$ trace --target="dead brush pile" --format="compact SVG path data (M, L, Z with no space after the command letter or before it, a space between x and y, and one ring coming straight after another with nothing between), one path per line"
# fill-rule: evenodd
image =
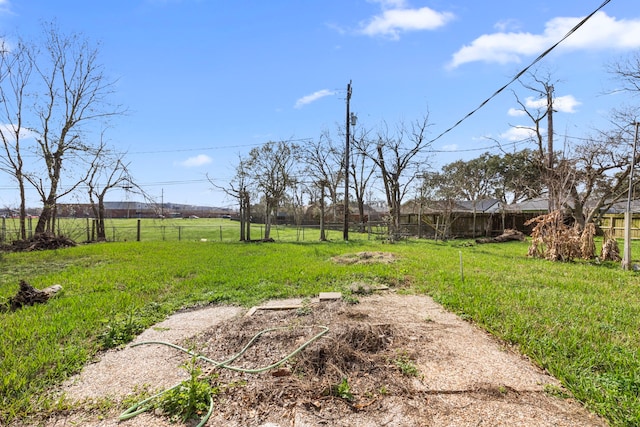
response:
M196 347L210 358L221 360L240 349L260 329L271 327L281 328L263 336L234 364L248 368L268 365L288 353L314 333L314 325L326 325L330 332L280 367L258 374L249 375L224 369L206 372L215 376L222 392L218 398L226 403L218 408L225 419L245 420L248 424L250 418L266 419L273 407L290 408L300 404L311 410L345 405L356 412L389 395L405 395L413 390L412 381L417 378L401 370L412 365L414 354L408 347L410 332L391 324L370 324L367 317L343 308L337 302L335 311L328 308L303 314L292 312L257 313L251 317L223 325L196 338Z
M64 236L58 236L48 232L46 233L40 233L31 238L24 240L17 240L11 243L0 246L0 251L11 252L28 252L46 250L51 250L77 246L76 242Z
M594 258L595 254L595 244L593 238L595 234L595 226L589 223L582 231L577 223L573 226L569 226L565 224L562 212L558 210L545 215L541 215L526 222L525 225L535 224L531 234L532 241L527 256L548 259L546 260L568 262L577 258L588 259Z

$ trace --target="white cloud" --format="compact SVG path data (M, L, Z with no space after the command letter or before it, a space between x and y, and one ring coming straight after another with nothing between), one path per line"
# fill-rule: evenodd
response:
M512 108L510 108L507 113L509 116L516 117L524 116L526 114L524 110L520 109Z
M306 105L318 100L324 97L334 95L336 92L326 89L322 89L324 90L317 91L312 94L304 96L296 101L294 108L299 109Z
M563 96L554 98L553 103L554 110L561 112L570 113L574 113L576 112L575 108L581 104L581 102L577 101L573 95L567 95ZM526 107L537 109L543 109L547 107L547 102L546 98L535 99L532 97L527 97L525 101ZM521 115L525 113L521 110L514 110L517 111L521 111ZM514 108L509 110L510 113ZM508 114L510 115L514 115L516 114Z
M440 149L443 151L450 151L454 152L458 150L459 146L456 144L449 144L444 146Z
M534 129L524 126L515 126L504 132L500 134L500 138L510 141L520 141L535 137L535 133ZM542 134L546 133L546 130L541 129Z
M424 7L416 9L406 8L406 2L401 0L379 0L375 2L380 4L383 10L381 14L375 16L367 23L363 23L359 32L369 36L384 36L395 40L399 39L400 33L410 31L432 30L443 26L454 18L454 14L447 12L438 12L428 7Z
M212 158L204 154L200 154L194 157L191 157L183 161L178 163L181 166L189 168L193 167L197 167L205 165L210 163L214 160Z
M527 97L525 101L525 105L527 108L538 109L546 108L547 106L547 102L546 98L543 98L535 99L532 97Z
M555 110L567 113L574 113L576 112L575 108L583 103L575 99L574 95L565 95L567 96L556 97L553 101L553 105Z
M494 23L494 28L501 32L505 32L509 30L514 30L519 28L521 24L517 21L513 19L508 19L506 20L500 21L495 24Z
M491 63L518 63L525 57L539 54L557 42L583 18L573 17L559 17L548 21L542 34L534 34L526 32L500 32L482 35L455 52L448 67L454 68L466 63L479 61ZM558 46L557 50L589 50L618 49L623 50L640 48L640 19L630 20L618 19L609 16L604 12L598 12L587 22Z
M15 142L15 138L14 138L16 126L8 123L2 123L0 126L0 130L6 139L9 141ZM21 128L18 136L22 139L35 139L37 133L27 129Z
M406 0L367 0L371 3L376 3L380 4L383 9L396 8L402 8L406 6Z

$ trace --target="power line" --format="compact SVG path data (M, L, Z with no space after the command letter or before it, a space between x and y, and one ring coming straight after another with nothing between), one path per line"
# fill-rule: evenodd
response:
M195 148L170 149L166 150L160 150L140 151L121 153L124 154L154 154L169 153L184 152L203 151L207 151L229 149L238 148L255 147L263 145L265 143L253 143L251 144L228 145L226 146L215 146ZM286 143L295 142L308 142L314 138L296 138L298 139L278 140Z
M471 116L481 109L528 71L576 31L598 12L606 6L612 0L605 0L602 4L578 23L570 30L557 42L543 52L528 65L519 72L508 82L497 90L474 109L459 120L453 125L428 142L432 144L448 133L455 129ZM191 148L167 150L157 150L130 152L126 154L153 154L182 152L205 151L226 149L252 147L262 145L262 143L256 143L254 144L234 145L214 147ZM443 152L449 153L478 151L501 147L500 143L496 145L484 148L469 149L463 150L431 150L430 152L438 153ZM297 139L282 140L284 142L299 142L312 140L314 138L301 138Z
M477 107L455 123L454 125L444 131L428 143L433 143L457 127L463 122L486 105L490 101L503 91L523 75L533 66L545 57L561 43L576 31L594 15L610 2L612 0L605 0L598 8L588 15L577 24L558 41L542 53L532 62L518 73L507 83L493 93L490 97L485 100Z
M479 152L508 147L515 147L522 144L530 142L532 138L524 138L522 139L505 143L499 143L475 148L450 150L428 150L429 153L444 153L451 154L471 152ZM187 185L209 183L210 179L214 181L218 181L232 179L229 177L215 177L211 178L206 178L187 180L175 180L140 183L136 184L141 187L159 187L166 186ZM566 134L562 134L561 136L565 138L583 141L591 141L590 138L579 137ZM5 185L0 186L0 191L13 191L18 190L18 186ZM68 188L63 185L61 189ZM300 180L304 183L308 183L308 182ZM84 189L84 186L79 187Z
M526 143L531 141L531 138L525 138L520 140L503 143L495 143L497 144L482 147L466 149L446 150L428 150L427 153L458 153L469 152L486 151L499 148L508 147L514 147L521 144Z

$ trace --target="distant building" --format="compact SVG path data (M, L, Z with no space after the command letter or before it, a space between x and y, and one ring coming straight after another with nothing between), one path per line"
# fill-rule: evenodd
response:
M116 201L112 202L105 202L105 218L187 218L191 216L196 216L202 218L217 218L225 216L230 216L235 213L232 209L225 208L169 203L160 204L130 201ZM73 217L78 218L95 216L89 204L58 204L57 211L59 217Z

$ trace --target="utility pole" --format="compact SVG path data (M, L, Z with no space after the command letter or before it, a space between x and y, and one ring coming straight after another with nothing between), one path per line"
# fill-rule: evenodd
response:
M634 122L635 131L633 147L630 167L629 180L629 184L626 208L625 213L625 235L623 256L622 263L622 268L625 270L631 270L631 231L632 225L631 202L633 191L633 185L635 164L638 136L638 132L640 124L639 122Z
M347 86L346 109L346 140L344 161L345 159L344 170L345 189L344 194L344 220L343 237L344 241L348 241L349 225L349 174L350 152L350 100L352 92L351 80Z
M548 124L547 139L547 162L546 169L549 198L549 213L560 208L557 195L559 194L560 189L556 187L557 183L555 178L554 165L554 152L553 115L553 102L554 86L545 84L545 87L547 99L547 120Z

